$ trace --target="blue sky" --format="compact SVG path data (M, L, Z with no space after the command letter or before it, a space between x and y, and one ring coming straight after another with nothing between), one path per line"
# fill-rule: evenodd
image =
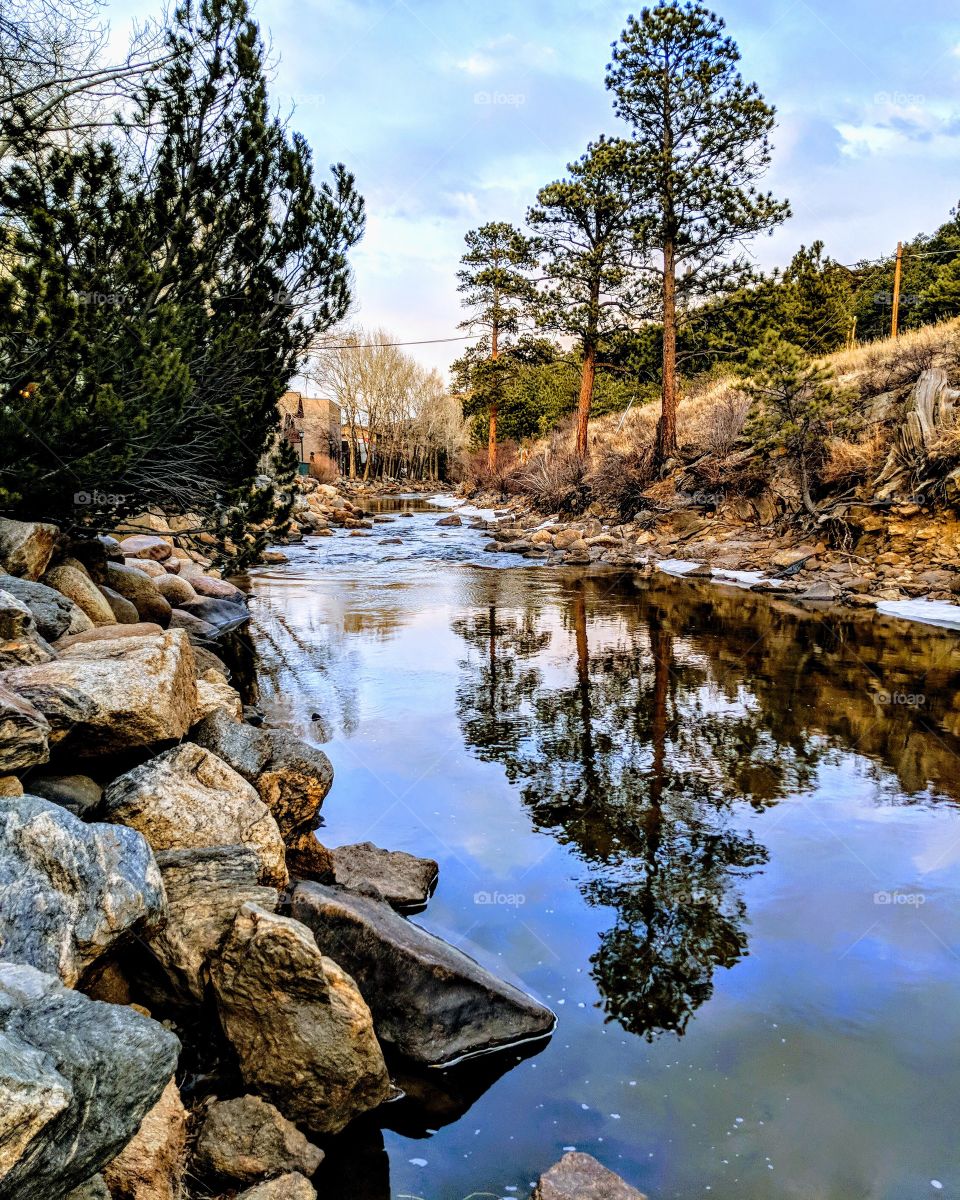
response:
M602 81L610 47L630 10L619 0L480 0L259 0L255 9L280 61L273 94L314 147L318 165L341 159L354 171L368 204L368 233L355 255L357 301L354 319L368 326L384 326L404 340L455 336L460 316L454 278L465 230L492 219L521 220L538 187L558 176L598 133L619 131ZM890 251L898 239L934 229L960 197L960 15L956 0L926 0L912 5L886 0L722 0L715 5L743 53L742 69L779 111L769 188L791 200L794 218L774 236L755 245L763 266L785 263L799 244L821 236L833 256L845 262ZM424 364L444 368L459 351L457 344L411 348ZM144 0L114 0L108 6L118 33L129 14L147 15Z

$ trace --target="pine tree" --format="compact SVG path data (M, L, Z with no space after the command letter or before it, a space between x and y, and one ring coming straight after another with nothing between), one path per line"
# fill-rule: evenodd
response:
M575 163L568 165L569 178L542 187L527 217L547 281L537 299L538 324L559 334L576 338L580 352L581 376L577 414L576 455L583 460L588 456L588 425L595 384L598 354L602 344L625 327L635 305L635 261L638 239L637 210L625 171L624 142L600 139Z
M813 355L828 354L844 345L850 333L853 309L852 274L824 254L824 242L817 240L809 248L802 246L794 256L784 275L781 300L783 311L781 331L784 339L794 343Z
M462 257L457 279L464 306L470 310L470 315L460 328L481 329L489 336L490 362L497 365L501 346L501 335L518 333L524 305L529 303L534 289L528 275L534 264L530 241L508 222L493 222L468 232L465 237L467 251ZM483 402L488 414L488 467L495 471L497 455L497 423L502 380L501 374L495 366L485 374Z
M690 300L744 283L748 264L738 250L743 241L785 220L789 207L753 187L770 161L769 134L774 124L774 110L765 103L755 84L746 84L738 71L739 50L724 32L724 21L699 4L672 2L643 9L638 19L631 16L608 65L607 86L613 91L615 112L632 126L632 170L646 216L646 243L656 267L658 296L653 296L664 330L661 414L657 428L656 459L662 464L676 451L677 363L678 313Z

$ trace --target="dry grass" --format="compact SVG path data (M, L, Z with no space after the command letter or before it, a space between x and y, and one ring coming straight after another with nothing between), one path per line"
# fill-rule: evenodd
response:
M323 484L332 484L337 482L340 474L338 466L331 458L325 455L318 455L309 462L309 475Z
M838 438L830 440L826 462L821 473L821 481L828 486L849 486L875 477L881 469L889 451L890 439L888 432L881 426L873 426L860 441L850 441Z

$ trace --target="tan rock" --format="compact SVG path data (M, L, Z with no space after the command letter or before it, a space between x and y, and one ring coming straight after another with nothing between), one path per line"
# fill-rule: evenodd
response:
M160 593L174 607L178 607L183 603L197 599L197 592L188 580L177 575L171 574L165 574L155 579L154 585Z
M117 591L105 585L101 585L100 590L110 607L116 623L135 624L139 622L140 618L135 606Z
M138 622L134 624L121 623L96 627L78 634L67 635L57 640L54 645L58 652L73 646L125 638L152 637L162 635L164 631L160 626L149 622Z
M23 522L0 517L0 564L8 574L38 581L46 570L60 537L59 530L54 525L38 522Z
M197 680L197 699L193 723L198 723L217 710L223 708L235 721L241 721L243 717L243 702L241 696L229 683L226 677L221 671L211 668L201 674Z
M323 1159L323 1152L313 1144L271 1104L255 1096L247 1095L230 1100L212 1103L204 1120L197 1143L194 1164L200 1174L232 1180L242 1184L253 1183L266 1177L294 1171L310 1177L315 1173Z
M243 598L243 594L240 589L224 580L212 578L209 574L192 577L191 582L198 595L230 600L239 600Z
M532 1200L646 1200L645 1196L591 1156L581 1152L567 1152L561 1160L541 1176L533 1192Z
M317 1200L316 1190L304 1176L298 1173L290 1173L257 1185L238 1194L235 1200Z
M108 563L106 583L135 606L141 620L152 621L165 628L169 625L172 607L160 593L150 578L140 569L114 563Z
M124 557L124 565L137 570L152 579L165 578L168 573L165 568L164 564L154 559L134 557Z
M17 776L11 775L0 776L0 797L15 797L22 796L24 792L23 784Z
M143 534L124 537L120 542L121 549L126 557L157 560L161 561L170 557L172 550L171 543L161 537Z
M185 1167L188 1114L182 1103L175 1081L171 1079L157 1104L145 1116L138 1131L117 1158L102 1171L113 1200L179 1200L182 1194L181 1185Z

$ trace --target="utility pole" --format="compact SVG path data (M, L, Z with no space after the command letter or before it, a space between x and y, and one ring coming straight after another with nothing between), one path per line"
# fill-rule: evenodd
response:
M856 345L856 335L858 319L856 313L851 319L851 323L848 338L847 347L848 351L854 349Z
M898 335L899 312L902 268L903 252L902 242L898 242L897 248L892 307L892 314L891 337L895 339Z

